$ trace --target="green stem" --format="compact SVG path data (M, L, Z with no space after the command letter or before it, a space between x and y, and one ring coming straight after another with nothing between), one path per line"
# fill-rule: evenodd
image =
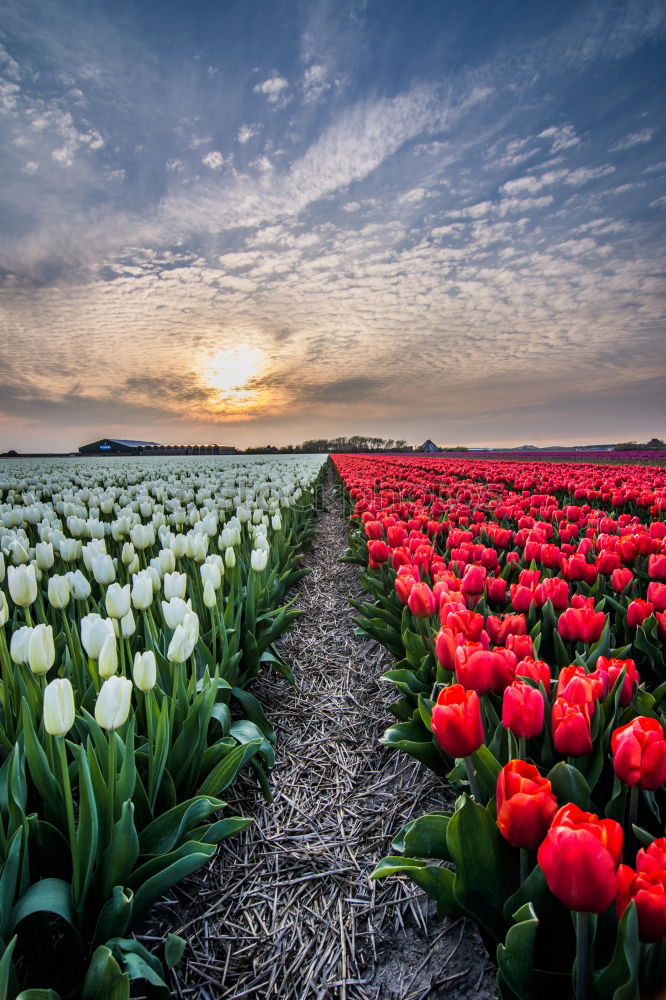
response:
M523 761L526 759L526 738L522 735L518 740L518 751L519 759Z
M520 851L520 878L521 886L525 882L528 876L530 868L529 852L527 848L521 846Z
M77 847L76 842L76 829L75 825L73 801L66 754L65 741L64 737L53 737L58 751L62 776L63 790L65 801L72 865L72 894L74 905L78 905L80 889L80 878Z
M467 756L463 758L472 795L477 802L481 804L481 799L478 785L471 759L471 757Z
M576 912L575 918L576 924L576 987L575 994L576 1000L589 1000L588 986L590 966L589 959L589 915L585 912Z
M636 848L636 840L633 827L637 824L638 814L639 796L640 792L638 786L634 786L630 788L628 823L626 831L626 843L627 855L630 859L635 854Z
M29 627L34 627L32 617L28 606L24 607L26 622Z
M109 737L108 768L108 786L109 808L110 823L109 834L109 842L112 843L113 834L113 830L115 823L115 801L116 769L117 753L116 734L114 730L109 730Z

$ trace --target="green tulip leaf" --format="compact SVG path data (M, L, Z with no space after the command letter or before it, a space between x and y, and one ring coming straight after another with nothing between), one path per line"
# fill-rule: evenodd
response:
M167 968L171 969L175 967L181 959L184 953L187 943L185 939L173 933L169 933L166 938L164 950L165 956L165 961Z
M23 919L37 912L44 912L54 914L60 917L74 927L74 917L72 905L71 886L68 882L54 878L48 878L32 884L21 897L11 912L10 925L15 928Z
M16 998L16 1000L60 1000L60 995L54 990L47 988L32 988L22 991Z
M444 867L429 865L419 859L396 857L389 856L381 860L371 874L371 879L378 879L397 874L407 875L433 899L437 902L439 916L458 916L462 913L454 894L454 874L452 870Z
M132 916L133 892L117 884L113 889L111 898L106 901L101 910L96 924L94 940L95 943L106 943L111 938L122 936L126 933Z
M452 816L447 827L447 843L456 868L454 887L454 895L463 910L474 919L491 938L498 942L504 939L506 931L506 922L503 916L504 902L518 884L518 875L511 849L499 832L493 818L486 808L466 796L462 805Z
M154 988L148 992L152 1000L169 1000L170 992L164 978L164 971L159 960L153 955L137 939L115 938L106 942L106 946L110 948L119 965L127 972L131 981L138 980L144 981Z
M228 787L241 769L260 749L262 740L257 739L241 745L232 750L206 777L196 792L200 795L218 795Z
M5 949L0 956L0 1000L10 1000L10 995L9 991L12 986L14 978L14 972L12 960L12 956L18 937L14 937Z
M513 915L516 922L509 930L504 943L498 945L496 955L498 967L498 983L503 994L506 986L521 1000L537 1000L539 993L537 986L534 967L534 952L539 922L531 903L526 903Z
M483 744L471 756L472 765L474 769L481 794L487 801L495 796L497 787L497 780L502 767L488 747Z
M638 975L640 956L640 942L638 936L638 921L635 904L632 900L618 923L615 947L611 961L606 967L595 974L594 979L596 994L601 1000L639 1000Z
M113 830L110 845L103 857L100 864L100 877L102 898L107 899L111 894L114 887L124 886L139 856L139 841L134 821L134 807L132 801L125 801L122 805L120 818L116 823ZM118 849L118 845L122 845L122 849Z
M211 815L224 807L225 803L216 797L197 796L179 804L161 815L141 831L138 838L141 856L165 855L182 841L185 836L189 836L190 831Z
M446 833L450 817L450 813L431 813L423 816L406 824L397 836L392 841L393 848L412 857L436 859L448 861L452 860L447 844Z
M551 784L552 790L558 801L558 805L562 806L568 803L574 803L582 809L587 810L590 803L590 788L583 774L574 766L564 761L560 761L548 772L547 777Z
M155 901L165 894L179 881L191 874L206 863L216 851L215 846L192 842L184 845L176 852L164 858L155 860L167 865L144 882L135 892L133 910L133 921L139 920ZM182 854L172 864L168 864L168 859L178 854Z
M83 985L81 996L81 1000L125 1000L129 1000L130 994L130 980L128 974L122 971L110 949L105 946L99 946L93 954Z

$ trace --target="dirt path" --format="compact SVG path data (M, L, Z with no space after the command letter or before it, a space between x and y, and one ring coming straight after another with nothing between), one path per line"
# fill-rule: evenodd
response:
M299 586L295 603L305 611L295 631L281 641L281 651L296 672L296 690L277 677L263 679L257 691L278 734L277 764L272 775L275 803L263 804L253 783L236 783L233 810L257 819L245 832L224 844L203 878L192 880L167 904L170 927L187 937L190 946L176 973L177 996L204 1000L247 997L298 1000L418 1000L422 998L494 998L494 974L480 943L467 921L437 920L426 896L410 884L395 879L372 884L367 877L377 860L390 851L390 839L408 818L442 806L447 797L442 785L414 761L380 747L378 738L391 720L385 708L392 692L377 680L389 663L379 646L355 635L348 597L359 593L356 567L337 562L346 545L340 502L329 479L317 538L304 560L311 572Z

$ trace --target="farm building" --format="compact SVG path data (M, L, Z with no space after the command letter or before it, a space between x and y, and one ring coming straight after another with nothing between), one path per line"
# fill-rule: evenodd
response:
M84 445L79 448L79 454L85 455L92 454L115 455L139 455L144 454L146 450L160 447L157 443L153 442L105 438L100 440Z
M432 440L428 439L418 448L418 451L425 452L438 452L441 450Z

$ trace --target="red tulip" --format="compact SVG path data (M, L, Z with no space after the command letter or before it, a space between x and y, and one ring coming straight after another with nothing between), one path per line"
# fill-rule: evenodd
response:
M626 707L630 702L640 682L640 677L633 659L619 659L600 656L597 660L596 667L597 671L602 671L608 674L609 682L609 689L614 685L622 670L625 669L625 675L620 696L619 703L622 707Z
M553 705L551 718L552 732L555 748L560 755L567 756L582 756L592 751L592 744L590 724L590 716L586 707L568 703L563 697L557 697Z
M611 575L611 585L613 590L617 593L621 593L630 583L633 579L633 574L631 570L625 567L620 567L622 568L615 569Z
M634 872L628 865L620 865L617 874L616 914L619 919L632 899L636 905L639 938L645 942L656 942L666 938L666 870L647 872Z
M509 634L506 639L506 647L514 652L519 661L533 655L533 647L532 640L530 635L517 635Z
M473 690L482 695L492 691L500 693L512 682L517 661L514 654L508 657L505 655L508 651L497 648L493 650L477 649L471 648L473 644L468 644L464 647L459 647L456 653L456 679L466 690Z
M502 834L513 846L533 849L542 841L558 808L550 782L540 775L535 766L520 760L512 760L502 768L498 776L497 789L497 825Z
M654 554L649 557L648 564L648 574L651 580L666 581L666 554Z
M438 632L435 641L435 654L438 662L444 669L453 671L455 668L455 658L456 646L455 635L452 629L442 626Z
M614 757L613 766L618 777L627 785L653 790L659 789L666 779L666 741L662 727L657 720L645 717L638 717L614 731L611 738L611 746Z
M369 520L365 522L364 528L365 534L367 539L381 539L383 536L383 528L381 522L374 520Z
M540 691L521 680L516 680L503 691L502 725L517 737L532 738L540 734L543 728L544 714L544 700Z
M513 583L510 587L510 597L513 610L519 613L526 613L530 610L531 605L535 603L535 592L528 587Z
M475 565L471 565L467 570L464 575L461 586L462 593L468 595L478 595L484 592L487 571L483 566Z
M506 595L507 585L506 580L500 577L489 577L486 581L486 593L489 600L495 603L504 603L506 600Z
M486 628L492 642L497 645L505 644L508 634L519 635L525 635L527 632L526 620L524 615L506 615L501 619L495 616L489 616L486 620Z
M638 852L636 858L636 871L648 873L666 870L666 836L655 840L645 848L641 848Z
M561 670L558 678L556 695L573 705L586 706L591 714L594 709L594 705L603 695L608 682L604 677L587 672L585 668L574 665L570 665Z
M596 815L584 812L572 804L567 804L555 814L550 828L539 848L537 858L551 892L572 911L603 913L616 896L616 868L620 858L623 838L622 829L616 821L610 820L599 821Z
M654 581L648 585L647 592L647 599L653 606L656 611L666 611L666 584Z
M554 610L561 611L567 608L569 604L569 587L567 581L559 577L553 577L551 578L546 578L535 588L535 599L538 607L543 607L550 598Z
M515 672L516 678L527 678L543 684L546 692L550 692L551 674L549 665L544 661L540 660L536 660L531 657L527 657L518 663Z
M368 543L368 552L371 560L378 564L386 562L389 557L389 549L386 543L382 540L370 540Z
M596 560L596 567L599 573L609 576L620 567L620 557L616 552L607 550L599 553Z
M483 732L479 699L476 691L466 691L459 683L445 688L441 691L432 712L432 728L437 742L444 752L453 757L465 757L477 750L483 742Z
M581 641L587 643L595 642L600 638L605 624L605 614L601 611L595 612L593 608L586 607L580 608L571 607L562 613L558 620L558 632L563 639L571 641Z
M627 624L629 627L636 628L642 625L646 619L650 617L654 611L654 607L651 602L638 598L628 604L627 613Z
M407 602L410 610L415 617L420 618L425 618L434 615L437 609L436 601L433 592L427 583L422 582L414 584L410 591Z

